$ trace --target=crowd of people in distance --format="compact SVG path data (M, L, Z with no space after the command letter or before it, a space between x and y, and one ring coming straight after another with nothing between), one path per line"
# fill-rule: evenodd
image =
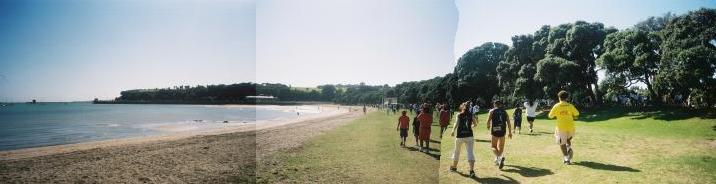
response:
M411 124L411 119L405 110L401 112L396 129L400 133L400 147L406 147L406 141L411 125L416 147L422 152L429 153L429 147L434 110L440 126L440 139L448 127L450 121L454 118L454 124L449 136L455 137L455 145L452 156L453 162L449 170L457 173L457 165L464 145L469 168L469 177L476 177L474 166L475 162L474 149L475 136L472 129L479 124L478 116L479 106L470 101L460 103L456 116L447 104L437 103L434 107L428 102L419 105L415 104L407 105L407 109L412 112L416 112ZM505 164L505 146L506 138L512 139L513 133L521 134L523 111L526 115L526 119L529 125L529 132L533 134L539 101L527 101L514 109L511 119L507 112L504 103L496 99L492 103L492 108L488 110L485 123L491 137L491 150L494 155L494 164L501 170ZM572 146L572 139L575 134L574 120L579 116L579 111L569 101L569 92L561 91L557 94L559 102L553 105L546 117L557 121L554 133L555 139L561 150L564 164L571 164L574 153ZM394 106L390 111L397 112L398 106Z

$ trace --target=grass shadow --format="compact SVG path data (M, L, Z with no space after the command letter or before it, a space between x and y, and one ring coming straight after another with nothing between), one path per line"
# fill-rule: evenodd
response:
M425 154L435 159L436 160L440 160L440 156L442 155L438 154L437 153L439 153L439 150L435 151L437 149L434 149L430 148L429 150L431 151L423 154ZM434 152L438 152L436 153Z
M533 133L517 134L519 135L523 135L534 136L549 135L554 133L544 132L534 132Z
M503 175L500 176L504 177L508 179L497 178L493 177L480 178L479 176L479 173L475 173L477 174L477 177L470 177L469 174L464 173L460 172L455 172L458 174L463 177L469 178L476 182L481 183L501 183L512 184L519 183L519 182L510 177Z
M435 143L440 144L441 142L436 140L432 140L432 139L428 141L431 143Z
M479 139L475 139L475 142L491 142L491 140L485 140Z
M691 118L698 117L702 119L716 119L716 112L713 110L700 110L687 108L679 106L665 106L663 107L646 107L638 108L616 107L607 107L596 109L585 110L578 119L579 121L590 122L604 121L615 118L630 117L637 120L646 119L666 120L666 121L690 119ZM544 113L538 118L542 118L546 119L546 115Z
M642 172L639 170L628 167L615 165L610 164L606 164L588 161L583 161L581 162L575 162L574 165L577 165L587 167L593 169L605 170L612 171L617 171L636 172Z
M554 174L551 170L547 169L532 167L527 167L512 165L506 165L504 166L509 167L508 169L504 169L503 171L508 172L517 173L525 177L537 177L549 175Z
M713 127L712 125L712 130L715 131L716 131L716 125L714 125Z

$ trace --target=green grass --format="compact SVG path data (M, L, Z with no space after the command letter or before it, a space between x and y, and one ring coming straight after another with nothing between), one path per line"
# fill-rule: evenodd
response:
M459 173L448 172L455 139L448 136L448 131L441 144L433 143L430 147L439 148L443 152L430 155L418 152L413 149L399 147L398 132L394 130L398 115L387 115L383 112L374 112L310 140L300 148L290 150L268 157L279 161L275 167L259 167L258 182L303 183L471 183L476 181L486 183L716 183L716 139L716 120L700 118L698 114L676 110L651 111L646 113L630 112L619 108L584 113L576 124L577 130L574 140L575 157L573 165L562 165L561 153L553 135L555 122L541 116L536 120L535 133L528 135L527 122L523 119L524 132L506 141L506 166L501 170L492 164L493 156L489 146L490 137L485 127L486 113L479 116L480 122L475 130L476 169L478 178L474 179L466 177L468 166L463 153L458 169ZM432 139L437 140L439 129L434 123ZM412 134L408 138L408 146L414 146Z
M407 142L408 148L400 148L399 143L400 139L395 128L398 116L392 115L388 116L383 112L374 112L357 119L344 126L338 128L310 140L300 148L273 155L268 158L278 160L279 165L268 167L259 166L258 181L262 183L367 183L438 183L439 152L440 144L435 142L430 145L434 150L431 155L419 152L412 148L414 144L414 138L411 131ZM432 129L433 133L432 140L438 140L439 129L436 122Z
M454 138L446 136L443 140L441 161L439 171L440 182L453 183L486 182L493 183L628 183L716 183L716 171L716 119L703 119L693 114L683 113L676 110L668 111L657 111L645 113L630 113L620 109L611 109L588 113L583 113L582 119L576 123L577 131L573 141L575 152L574 165L564 165L561 161L561 153L553 135L555 121L539 117L535 123L535 134L528 134L528 123L523 118L523 132L506 141L506 166L501 170L492 164L493 156L489 143L490 136L485 126L486 114L479 115L480 121L476 129L475 145L477 180L447 171L452 161L450 156L454 147ZM462 173L466 173L468 167L463 153L458 169Z

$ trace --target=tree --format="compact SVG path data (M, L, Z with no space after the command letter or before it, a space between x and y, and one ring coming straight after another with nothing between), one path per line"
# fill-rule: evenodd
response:
M321 89L321 93L322 99L324 99L326 101L331 101L335 98L337 89L336 88L334 85L321 85L323 86L318 86L319 89Z
M472 49L460 57L454 71L457 81L457 91L453 96L458 101L466 101L476 97L478 97L485 101L491 101L492 99L499 91L496 68L499 62L503 60L505 52L510 48L506 44L489 42Z
M580 95L589 95L592 100L598 104L601 102L601 96L598 92L599 87L598 83L596 59L604 52L602 44L605 38L609 33L618 31L613 28L605 28L603 24L599 23L588 23L581 20L571 24L563 24L551 29L550 30L548 41L549 43L546 48L547 57L559 57L575 63L578 67L580 72L573 76L574 79L570 85L574 86L575 92L573 96Z
M662 56L659 64L660 68L655 79L666 86L667 90L672 96L679 95L693 97L709 97L705 94L712 94L716 93L716 77L714 73L716 69L716 32L716 9L702 9L680 16L676 17L668 23L660 33L662 40L660 47L662 52ZM695 102L701 102L710 108L716 102L716 99L712 98L688 98Z
M549 31L549 26L544 26L532 35L518 35L512 37L512 46L506 53L505 60L501 61L497 67L499 84L505 96L510 96L514 99L525 99L534 100L540 97L540 90L530 90L538 86L533 79L536 71L535 66L540 59L544 58L545 48Z
M549 57L543 59L538 62L534 79L536 81L543 85L542 90L549 99L557 100L557 92L561 90L575 91L579 90L583 90L582 86L577 82L574 81L579 80L573 76L581 74L581 69L579 65L574 62L558 57ZM572 96L574 99L576 96Z
M659 69L658 64L660 59L658 43L653 40L659 40L652 37L657 35L639 30L626 30L610 34L606 39L604 45L606 51L598 60L598 65L606 70L611 78L616 78L609 81L624 81L626 86L622 88L627 88L639 82L645 84L653 104L660 103L659 96L654 89L653 85L654 81L653 77ZM610 83L610 86L615 87L614 83Z

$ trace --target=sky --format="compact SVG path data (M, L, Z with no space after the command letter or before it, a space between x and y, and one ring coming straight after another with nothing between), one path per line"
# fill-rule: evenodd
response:
M74 1L64 0L60 1L48 0L12 1L2 0L0 4L0 101L25 102L34 99L41 101L85 101L95 99L112 99L119 96L122 90L142 88L160 88L184 85L226 84L255 81L255 1L222 0L202 1L170 0L153 1L131 0Z
M206 1L188 0L2 0L0 4L0 101L24 102L34 99L41 101L81 101L95 99L113 99L123 90L143 88L159 88L184 85L227 84L243 82L271 82L303 87L313 87L323 84L353 84L363 82L374 85L393 85L406 81L425 80L452 72L457 59L468 50L483 43L491 41L509 44L512 35L532 33L544 24L555 25L581 20L601 22L608 26L624 29L650 16L658 16L668 12L680 14L703 7L716 8L716 0L585 0L579 1L557 0L534 1L530 0L494 1L472 0L213 0Z
M362 82L372 85L395 84L407 81L422 80L452 72L454 64L453 52L454 38L457 26L457 9L453 1L445 0L298 0L294 1L278 0L262 0L257 2L257 81L262 82L275 82L289 84L294 86L313 87L323 84L356 84Z

